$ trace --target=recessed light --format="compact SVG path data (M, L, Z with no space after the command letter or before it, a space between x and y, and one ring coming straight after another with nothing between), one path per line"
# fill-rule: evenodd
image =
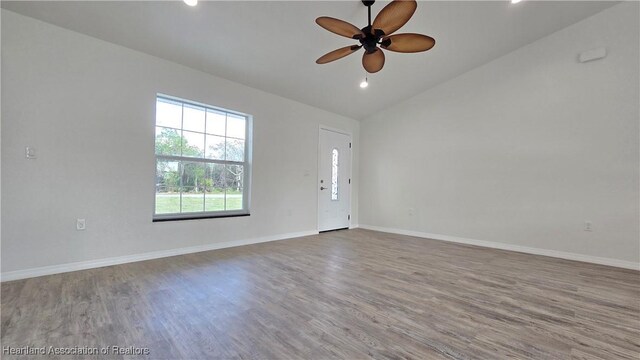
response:
M186 5L191 6L192 6L192 7L197 5L198 4L198 0L183 0Z

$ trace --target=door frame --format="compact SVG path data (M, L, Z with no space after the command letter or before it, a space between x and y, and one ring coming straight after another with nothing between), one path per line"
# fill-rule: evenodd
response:
M320 194L318 190L320 179L320 160L321 142L320 138L323 130L341 134L348 136L351 144L350 151L350 160L349 179L351 179L350 187L349 212L350 217L348 221L348 228L352 229L353 220L351 216L352 214L353 187L354 183L353 178L353 136L352 132L342 129L319 124L317 153L316 159L317 161L317 174L315 190L317 194L316 198L317 206L316 228L319 233L320 229L319 227L320 223Z

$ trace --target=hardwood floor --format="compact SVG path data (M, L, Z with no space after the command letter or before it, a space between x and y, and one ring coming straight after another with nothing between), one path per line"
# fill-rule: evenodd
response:
M213 251L4 283L1 287L1 338L3 347L95 347L112 346L148 348L150 359L328 359L485 359L504 358L569 359L640 359L640 272L544 257L356 229L276 242ZM127 357L110 352L109 358Z

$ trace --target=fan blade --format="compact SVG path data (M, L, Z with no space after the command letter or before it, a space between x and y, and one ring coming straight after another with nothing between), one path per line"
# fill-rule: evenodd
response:
M366 52L363 56L362 62L365 69L368 73L375 73L379 71L383 68L385 61L385 57L383 52L381 49L377 48L374 52L370 53Z
M387 50L404 53L412 53L426 51L434 47L435 43L435 39L426 35L410 33L398 34L383 38L381 43L381 47Z
M337 60L346 56L358 50L362 46L355 45L351 46L347 46L330 52L322 56L316 60L316 64L323 64L331 62Z
M405 24L407 23L414 13L417 7L417 2L414 0L394 0L382 9L375 19L372 25L372 31L379 29L383 31L385 35L389 35L399 29Z
M357 38L364 37L364 33L360 29L353 25L345 21L329 17L320 17L316 19L316 23L320 26L327 30L336 34L350 38Z

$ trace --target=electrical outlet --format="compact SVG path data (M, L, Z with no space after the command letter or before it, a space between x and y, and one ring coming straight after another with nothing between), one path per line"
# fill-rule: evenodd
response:
M585 221L584 224L584 231L589 231L589 232L593 231L592 228L592 222L590 221Z
M84 231L86 228L86 223L85 219L77 219L76 225L76 229L79 231Z

